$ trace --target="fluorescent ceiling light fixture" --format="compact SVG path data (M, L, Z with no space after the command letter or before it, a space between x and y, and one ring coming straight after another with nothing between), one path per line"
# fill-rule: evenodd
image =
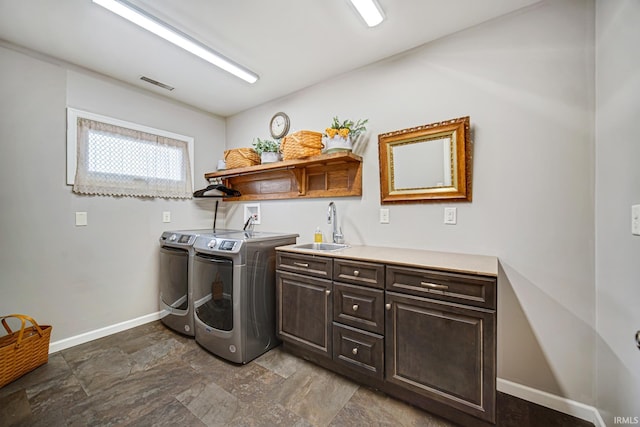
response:
M128 20L133 23L170 42L216 66L250 83L255 83L258 79L258 75L234 62L199 42L189 36L132 4L124 0L93 0L93 2Z
M382 10L376 0L350 0L353 5L357 11L361 16L365 22L369 27L373 27L381 23L384 19L384 15Z

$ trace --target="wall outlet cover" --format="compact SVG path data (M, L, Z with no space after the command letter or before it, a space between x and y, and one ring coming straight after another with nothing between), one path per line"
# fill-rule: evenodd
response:
M88 224L88 219L87 212L76 212L75 215L75 225L78 226L87 226Z
M381 208L379 212L379 222L382 224L387 224L390 222L389 213L389 209L387 208Z
M453 225L457 224L457 208L453 207L446 207L448 208L444 208L444 223L446 224Z
M640 235L640 205L633 205L632 208L632 234L635 235Z
M164 211L162 214L162 222L165 223L170 223L171 221L171 212L169 211Z

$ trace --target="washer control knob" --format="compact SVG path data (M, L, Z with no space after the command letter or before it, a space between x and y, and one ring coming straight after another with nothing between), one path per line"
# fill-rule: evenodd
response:
M176 234L172 234L169 238L170 241L176 241L178 237Z
M216 246L216 241L217 240L213 239L207 244L207 246L212 249Z

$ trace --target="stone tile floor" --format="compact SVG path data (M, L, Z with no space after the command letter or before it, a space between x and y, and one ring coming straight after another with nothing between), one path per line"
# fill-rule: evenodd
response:
M232 364L210 354L191 339L172 332L158 321L52 354L47 364L0 389L0 426L277 426L450 426L454 424L367 388L286 353L277 348L245 365ZM506 395L499 394L498 409L500 426L587 426L592 425Z

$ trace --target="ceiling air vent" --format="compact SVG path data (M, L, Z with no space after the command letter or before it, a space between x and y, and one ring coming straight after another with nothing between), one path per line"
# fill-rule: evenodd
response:
M140 76L140 79L144 81L159 87L167 90L170 91L174 90L174 87L172 87L163 83L157 81L148 77L144 76Z

